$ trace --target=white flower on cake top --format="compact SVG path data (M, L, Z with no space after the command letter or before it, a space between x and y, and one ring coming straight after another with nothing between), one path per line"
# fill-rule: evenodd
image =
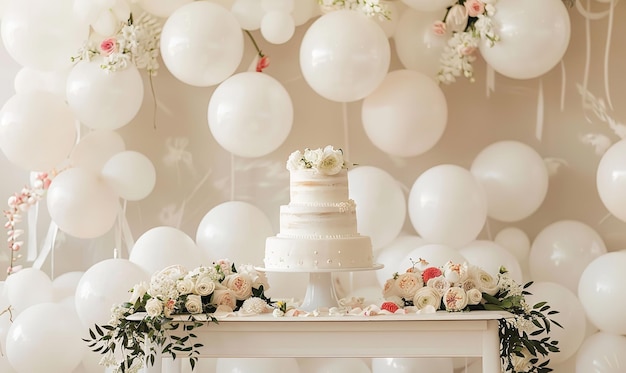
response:
M286 166L289 171L311 169L316 171L321 174L328 175L334 175L340 172L343 169L353 165L346 162L341 149L334 149L334 146L329 145L324 148L319 148L314 150L306 148L303 153L299 150L295 151L290 155Z

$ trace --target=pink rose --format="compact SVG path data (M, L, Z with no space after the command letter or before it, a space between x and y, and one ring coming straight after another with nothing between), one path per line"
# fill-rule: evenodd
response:
M476 17L479 15L483 14L485 9L485 6L483 2L479 0L468 0L466 1L465 1L464 5L467 10L469 16L472 17Z
M217 306L223 305L229 307L233 310L236 308L236 302L237 300L233 291L229 289L224 289L222 290L214 290L212 298L212 303Z
M432 29L433 33L437 35L441 36L445 35L446 31L446 25L444 22L440 21L435 21L432 27Z
M103 40L100 45L101 54L105 56L109 56L113 53L117 52L117 42L115 38L108 38L104 40Z
M468 298L467 294L463 288L454 286L447 289L444 294L443 299L446 310L454 312L461 311L467 306L468 302Z
M408 272L398 276L396 280L396 287L398 288L400 296L406 299L412 299L419 288L423 287L423 283L422 279L420 275L415 273Z
M232 290L237 300L244 300L252 296L252 290L251 281L249 276L237 273L235 273L230 275L226 276L222 283L225 286L229 289Z

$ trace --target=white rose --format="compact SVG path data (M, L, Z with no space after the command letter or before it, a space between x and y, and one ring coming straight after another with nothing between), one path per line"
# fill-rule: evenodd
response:
M192 293L194 289L194 284L192 280L187 276L185 276L185 277L177 281L176 285L177 291L178 291L180 295L184 295Z
M437 276L439 277L432 278L428 280L427 285L429 287L436 289L442 297L445 292L451 285L450 282L448 282L444 276Z
M422 309L429 305L435 308L436 310L440 308L441 302L441 295L437 289L430 287L426 286L419 289L415 294L413 298L413 305L418 309Z
M260 272L255 269L253 265L249 264L245 264L240 266L238 270L239 273L249 276L252 282L252 287L257 289L263 286L265 292L269 289L269 283L267 278L264 272Z
M443 296L443 302L447 311L462 311L466 307L468 303L468 299L467 294L463 289L459 287L454 286L447 289Z
M487 272L480 268L476 268L475 273L475 278L477 286L480 291L490 295L495 295L499 290L498 284L496 279Z
M195 293L202 296L206 296L211 294L214 292L216 285L211 276L207 274L208 275L199 275L196 280L195 287Z
M475 305L479 304L482 300L482 292L476 288L473 288L466 291L469 305Z
M135 285L131 291L132 293L129 302L134 305L136 301L144 296L148 289L148 286L146 282L143 281Z
M229 307L233 310L236 308L236 302L237 300L233 291L229 289L224 289L222 290L215 290L212 297L212 303L217 306L223 305Z
M307 163L307 165L311 168L317 168L322 158L322 149L310 150L312 149L305 149L304 154L304 158Z
M446 29L452 32L463 32L467 25L468 20L468 16L466 8L462 5L456 4L449 9L448 14L445 20L446 25Z
M154 317L158 316L162 313L163 309L163 305L161 301L160 301L156 298L150 298L147 302L145 307L147 312L148 316Z
M183 277L187 272L187 271L183 266L179 265L172 265L165 268L158 272L157 272L155 276L160 277L167 277L173 279L177 279Z
M304 165L302 161L303 156L301 152L298 150L299 151L294 151L289 157L287 162L286 169L291 171L300 169L304 168Z
M185 307L189 313L194 314L201 313L202 311L202 301L200 296L198 295L188 295L185 303Z
M226 276L222 283L224 285L231 290L232 290L237 300L244 300L251 297L252 293L252 288L251 279L247 275L236 273Z
M344 163L343 158L343 153L339 150L334 150L332 146L328 146L324 148L322 156L320 161L318 167L319 172L326 175L333 175L339 173L343 167Z

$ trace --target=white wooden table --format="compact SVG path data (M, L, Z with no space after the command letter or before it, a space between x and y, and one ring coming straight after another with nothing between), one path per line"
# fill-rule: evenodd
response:
M429 314L361 316L283 317L278 319L269 314L244 317L229 317L194 330L198 342L204 345L200 350L200 357L228 357L232 358L255 357L482 357L483 373L501 373L501 366L499 352L498 320L510 316L507 312L487 311L474 311L463 313L440 312ZM161 362L145 371L151 373L161 372L163 368ZM179 371L180 367L173 367L170 361L166 370L170 372Z

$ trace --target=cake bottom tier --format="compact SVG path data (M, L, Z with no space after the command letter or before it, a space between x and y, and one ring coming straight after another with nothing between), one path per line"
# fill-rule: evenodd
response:
M311 239L276 237L268 237L266 243L264 264L266 269L302 271L328 269L368 268L373 266L373 252L370 238L366 236L357 236L355 237L319 239Z

